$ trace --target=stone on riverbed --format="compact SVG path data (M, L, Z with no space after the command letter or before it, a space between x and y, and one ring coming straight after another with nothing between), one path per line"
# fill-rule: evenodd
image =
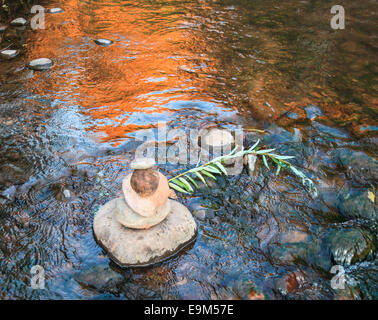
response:
M164 221L147 230L139 230L126 228L119 223L114 213L116 210L116 201L112 200L100 208L94 219L93 228L96 239L101 246L106 250L116 263L125 267L145 266L160 262L168 258L177 253L189 244L195 239L197 232L197 226L191 214L187 208L178 202L172 200L168 200L171 204L171 210Z
M364 260L373 254L375 249L375 237L372 233L367 230L360 228L353 228L347 229L335 230L331 231L327 237L330 244L330 248L334 261L338 264L346 265L350 265L360 261Z
M29 62L28 67L33 70L40 71L46 70L50 69L53 65L53 61L47 58L38 58L40 59L31 60L33 61Z
M203 144L202 148L203 147L207 147L218 148L230 146L234 143L234 138L231 133L227 130L216 129L212 129L202 138Z
M339 206L341 213L345 216L349 218L357 218L372 219L378 221L378 209L375 202L376 197L375 193L371 190L366 189L356 191L352 190L347 192L342 193L341 197L341 203Z
M98 45L106 47L111 45L112 43L113 45L113 41L106 39L97 39L93 41Z
M318 106L311 104L305 108L305 110L307 114L307 118L312 121L316 119L318 116L322 116L323 114L323 112Z
M53 14L60 13L64 12L64 10L60 8L52 8L48 10L48 14L49 13Z
M113 291L115 287L120 284L123 280L123 276L120 274L112 270L108 264L101 264L92 266L87 269L82 271L75 275L75 280L84 286L92 288L98 290L99 292L108 291Z
M17 18L13 20L12 20L10 24L12 25L10 26L17 26L15 27L24 26L27 24L27 21L23 18Z
M4 50L0 52L0 56L4 59L11 59L17 56L18 55L18 51L16 50Z
M7 25L0 24L0 32L2 32L6 31L7 27L8 29Z

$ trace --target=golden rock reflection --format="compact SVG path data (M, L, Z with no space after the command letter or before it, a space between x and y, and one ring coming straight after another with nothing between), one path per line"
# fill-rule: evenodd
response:
M182 14L171 12L179 8L167 6L128 5L113 1L105 2L88 1L82 2L68 0L58 4L66 10L63 14L46 16L46 29L30 32L27 56L28 60L43 56L52 58L55 62L55 67L47 73L38 73L29 84L29 89L40 95L48 95L52 99L80 106L83 114L88 115L91 121L87 130L105 133L103 140L115 143L124 137L129 132L143 128L151 127L151 123L140 121L136 124L130 121L130 117L133 113L154 114L155 121L163 121L170 112L167 103L174 101L188 101L192 100L211 101L208 95L204 94L208 86L206 82L208 78L201 74L194 75L189 72L193 67L185 57L190 54L183 43L187 41L188 33L184 34ZM106 47L98 46L92 41L97 38L113 39L113 45Z

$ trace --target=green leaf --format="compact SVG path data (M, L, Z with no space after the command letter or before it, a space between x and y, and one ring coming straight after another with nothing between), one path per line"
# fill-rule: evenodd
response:
M201 174L200 172L195 172L196 176L207 186L207 184L204 178Z
M203 172L202 170L202 174L203 174L215 180L217 180L215 176L211 174L211 173L204 170Z
M177 185L173 183L169 183L169 186L177 191L184 193L188 193L187 194L189 193Z
M281 160L292 159L296 157L294 156L285 156L273 154L269 154L272 156L277 159Z
M186 188L189 192L193 192L194 191L192 187L188 181L185 180L187 179L180 177L179 179L182 183L186 185L187 188Z
M172 182L181 187L185 189L187 189L186 185L176 178L177 179L172 180L171 182Z
M223 165L219 162L215 162L215 166L216 164L217 166L227 177L227 174L228 176L227 171Z
M253 151L259 143L260 141L260 139L256 140L258 141L247 151Z
M195 180L191 177L189 175L185 174L185 178L186 176L194 186L198 189L199 189L199 187Z
M215 173L218 174L220 174L221 176L222 172L220 170L215 167L211 165L207 165L209 166L205 166L203 169L209 172Z
M265 155L263 155L263 162L265 166L269 169L270 169L266 159Z
M255 153L257 154L263 154L268 153L275 150L276 149L267 149L263 150L260 150Z

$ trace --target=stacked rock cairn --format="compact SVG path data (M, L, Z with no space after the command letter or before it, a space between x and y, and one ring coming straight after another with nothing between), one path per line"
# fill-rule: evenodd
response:
M197 233L197 225L188 209L178 202L168 198L170 191L167 179L164 175L154 169L155 163L154 159L144 158L134 160L131 164L133 172L124 178L122 185L123 196L109 201L99 209L94 219L93 227L96 240L117 264L126 267L146 266L160 262L176 254L195 240Z

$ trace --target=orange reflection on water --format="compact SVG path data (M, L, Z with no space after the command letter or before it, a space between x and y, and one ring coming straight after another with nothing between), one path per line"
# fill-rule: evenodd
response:
M138 129L151 127L151 123L134 124L128 122L130 115L135 112L146 114L161 114L158 120L164 120L169 111L165 104L177 100L210 100L206 94L202 94L207 88L205 75L190 72L193 67L184 57L194 54L187 52L186 42L190 42L189 35L179 26L183 23L179 8L170 6L146 5L127 5L117 2L102 2L88 1L79 6L77 0L68 0L58 5L66 10L63 14L46 15L46 29L31 32L28 43L27 60L48 56L56 62L54 68L46 73L38 73L29 84L33 91L41 95L48 93L51 98L82 107L83 113L90 116L93 121L89 130L105 132L105 141L117 141L127 133ZM108 47L100 47L92 41L97 38L105 38L113 40L114 44Z

